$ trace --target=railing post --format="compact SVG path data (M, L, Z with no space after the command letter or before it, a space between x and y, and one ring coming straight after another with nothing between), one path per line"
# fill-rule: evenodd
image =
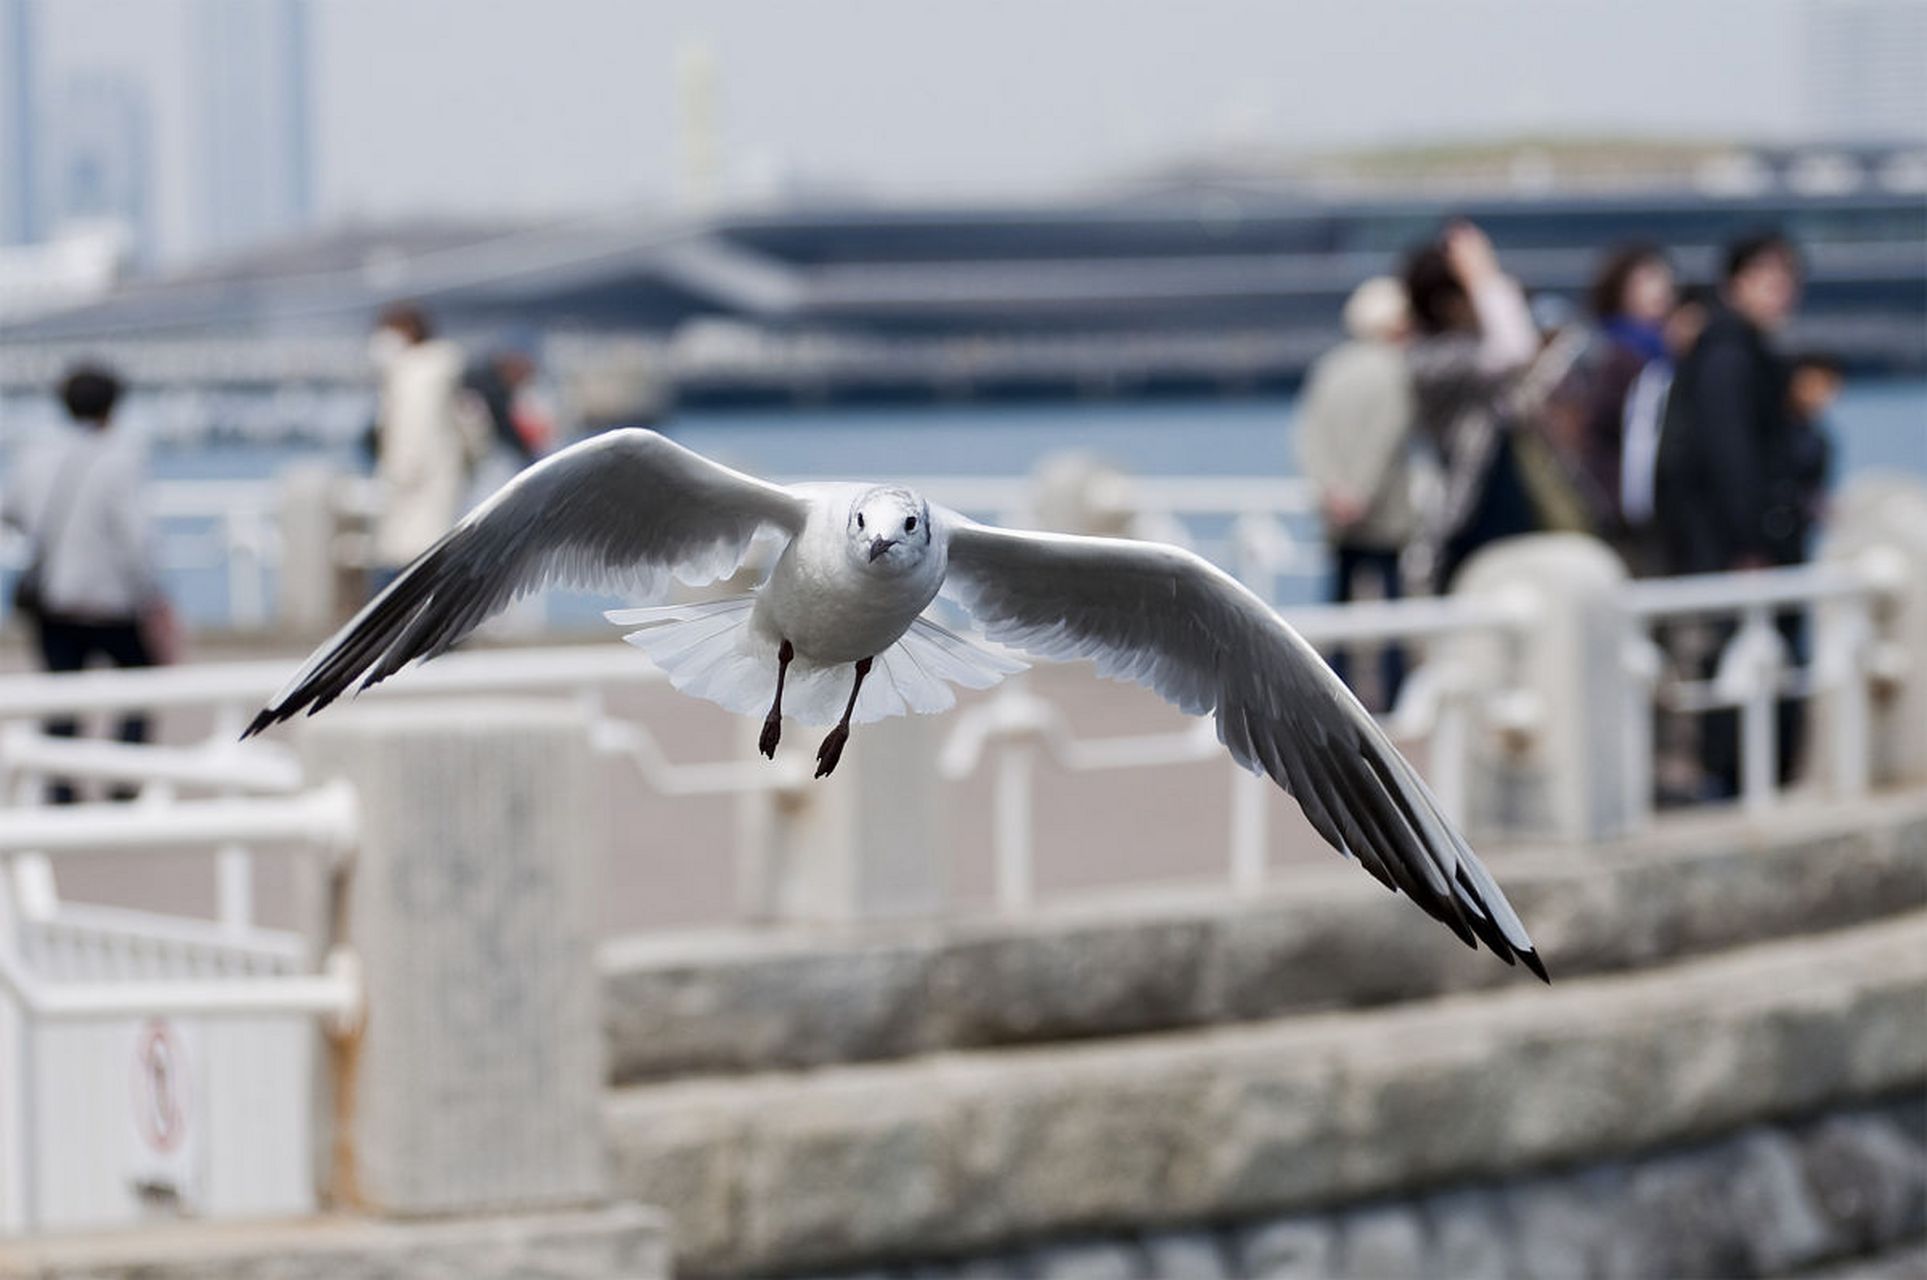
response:
M358 849L348 888L348 936L363 968L369 999L366 1022L338 1067L336 1199L401 1216L595 1202L606 1192L601 1107L605 1083L599 989L594 963L600 810L586 723L576 708L554 700L421 701L342 707L302 727L301 746L312 779L345 778L355 789L359 808Z
M934 914L943 908L950 888L942 822L938 818L940 791L936 759L943 726L936 717L911 715L855 726L836 771L826 779L813 779L814 755L825 729L787 722L775 766L785 771L786 785L744 796L739 880L744 915L762 921L835 923L868 918L900 918ZM745 733L754 736L761 724L745 720Z
M278 623L291 636L311 637L329 634L341 620L343 600L341 592L342 574L335 558L340 525L334 496L341 474L326 465L300 464L288 467L280 476L279 521Z
M1815 611L1815 643L1811 668L1815 683L1813 691L1823 732L1815 735L1815 744L1826 760L1828 779L1835 795L1846 800L1863 796L1870 787L1875 645L1871 601L1861 596L1831 601Z
M1505 540L1475 555L1454 583L1454 596L1521 602L1522 625L1510 635L1467 635L1442 645L1444 656L1466 674L1469 689L1482 693L1483 731L1467 751L1468 824L1476 829L1593 842L1638 830L1647 818L1649 788L1632 786L1622 774L1637 754L1625 745L1628 734L1650 734L1650 719L1629 717L1624 654L1631 629L1619 598L1627 576L1618 559L1601 544L1578 534L1546 534Z
M1786 654L1766 606L1754 606L1743 611L1741 626L1729 644L1715 679L1716 689L1725 690L1728 660L1739 664L1731 682L1740 695L1739 713L1741 752L1740 773L1742 807L1756 817L1773 807L1779 768L1778 704L1781 680L1786 666Z
M1822 559L1856 566L1879 591L1862 637L1842 636L1841 628L1854 626L1852 612L1835 605L1819 610L1816 655L1850 664L1846 671L1824 672L1829 679L1818 703L1824 726L1814 741L1831 755L1826 772L1849 794L1864 768L1865 783L1873 786L1927 782L1927 485L1912 477L1877 473L1856 478L1834 499ZM1855 720L1864 715L1867 724L1856 740Z
M1230 863L1230 882L1234 893L1247 896L1262 891L1268 874L1269 815L1268 806L1275 785L1269 780L1234 764L1231 768Z
M995 897L998 910L1008 913L1026 910L1035 902L1034 857L1034 788L1037 748L1031 740L1008 741L996 750L996 768L993 799L993 839L995 863Z

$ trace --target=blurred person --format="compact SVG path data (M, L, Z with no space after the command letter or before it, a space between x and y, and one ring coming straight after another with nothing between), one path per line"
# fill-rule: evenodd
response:
M1828 352L1805 352L1791 360L1788 395L1790 468L1798 494L1799 540L1805 557L1811 553L1815 534L1825 518L1833 461L1833 444L1827 418L1844 385L1845 371L1843 361Z
M1771 345L1798 308L1802 267L1793 243L1771 231L1740 238L1726 250L1720 297L1691 353L1677 366L1661 431L1655 477L1655 515L1671 573L1718 573L1795 564L1804 560L1810 527L1791 400L1791 366ZM1741 765L1737 711L1726 709L1707 713L1701 720L1700 755L1705 798L1733 798L1740 790ZM1797 700L1782 699L1777 710L1780 781L1790 780L1802 745L1805 709ZM1696 664L1701 675L1713 677L1735 628L1729 624L1711 630ZM1798 662L1806 646L1802 615L1793 610L1775 619L1790 661Z
M1583 462L1584 420L1594 375L1591 334L1572 305L1554 294L1533 297L1529 310L1540 336L1540 349L1505 396L1505 412L1516 425L1512 438L1518 473L1532 504L1538 530L1598 534L1598 504Z
M474 428L465 425L457 402L464 362L459 346L435 337L427 313L413 304L395 304L382 312L369 348L379 376L375 465L383 502L374 529L372 588L378 590L447 531L461 514L471 466L480 451Z
M1452 223L1440 239L1410 254L1404 276L1416 328L1406 356L1413 376L1420 430L1436 445L1445 467L1444 492L1414 553L1413 572L1443 591L1467 558L1492 541L1538 528L1532 501L1518 473L1505 401L1510 386L1539 350L1538 336L1521 289L1502 269L1486 234L1468 222Z
M1799 486L1795 472L1788 401L1790 370L1771 342L1795 314L1801 287L1801 266L1793 244L1775 232L1744 237L1727 250L1719 300L1691 353L1677 367L1668 401L1656 465L1655 510L1666 543L1672 573L1706 573L1798 563L1802 558Z
M1622 428L1618 504L1624 539L1621 549L1630 572L1637 577L1661 576L1667 572L1664 545L1655 520L1655 489L1659 446L1676 366L1694 350L1711 314L1713 298L1697 286L1682 293L1662 326L1663 354L1645 363L1626 392Z
M463 379L463 388L477 400L486 416L490 440L495 451L513 459L517 470L535 461L552 447L555 433L553 420L532 398L538 370L536 360L526 344L516 343L499 347L469 369Z
M1587 496L1594 509L1595 530L1630 562L1634 557L1621 499L1627 407L1634 384L1648 367L1659 361L1671 369L1665 326L1675 309L1677 296L1674 272L1664 252L1657 245L1638 243L1620 246L1609 253L1591 285L1587 301L1598 328L1598 344L1590 366L1579 454L1588 481Z
M1339 604L1356 599L1361 578L1371 578L1373 597L1391 599L1400 597L1399 557L1419 528L1419 515L1413 491L1417 479L1412 434L1417 402L1402 348L1411 331L1411 312L1403 285L1387 276L1367 280L1354 291L1342 311L1348 340L1313 363L1303 395L1297 442L1300 465L1318 487L1321 513L1335 562L1330 599ZM1380 699L1387 708L1394 702L1406 668L1402 648L1387 644L1380 652ZM1342 648L1331 656L1331 667L1350 685L1351 654Z
M42 665L50 672L78 672L99 659L123 668L146 667L174 660L179 633L173 612L159 585L145 510L145 461L139 449L114 428L114 413L124 389L119 377L104 367L85 365L68 372L58 391L72 425L51 442L29 450L14 469L0 503L0 518L29 537L32 557L14 591L15 610L32 621ZM118 740L135 744L148 740L147 717L130 713L118 725ZM71 803L77 797L71 784L55 780L47 792L51 803ZM49 735L71 737L78 733L75 720L62 717L43 726Z

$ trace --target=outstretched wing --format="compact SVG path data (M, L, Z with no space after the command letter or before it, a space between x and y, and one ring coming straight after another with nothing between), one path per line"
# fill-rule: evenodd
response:
M1403 891L1471 946L1481 941L1510 964L1517 957L1543 979L1546 973L1524 928L1490 875L1439 809L1427 786L1310 645L1249 590L1201 558L1176 547L1143 542L992 529L954 515L949 547L949 586L994 640L1050 660L1093 659L1099 674L1142 683L1190 714L1215 713L1219 737L1240 765L1265 774L1294 796L1320 834L1388 887Z
M720 466L650 430L626 429L600 435L568 448L523 472L457 524L313 655L289 683L251 722L244 737L306 709L312 715L359 681L364 690L416 659L434 658L519 597L553 583L653 596L674 576L690 582L710 581L734 571L758 528L772 526L793 534L803 526L807 504L787 490Z

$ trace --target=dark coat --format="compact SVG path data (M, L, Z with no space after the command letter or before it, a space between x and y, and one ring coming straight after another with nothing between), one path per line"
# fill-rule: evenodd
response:
M1755 327L1724 307L1712 319L1692 352L1680 363L1668 400L1656 467L1655 517L1666 548L1669 573L1724 572L1751 558L1782 565L1801 561L1806 524L1793 429L1788 410L1788 368Z

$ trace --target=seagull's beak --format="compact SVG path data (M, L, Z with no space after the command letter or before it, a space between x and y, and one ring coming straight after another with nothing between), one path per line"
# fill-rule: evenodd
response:
M897 543L892 539L877 538L872 541L867 559L873 563Z

